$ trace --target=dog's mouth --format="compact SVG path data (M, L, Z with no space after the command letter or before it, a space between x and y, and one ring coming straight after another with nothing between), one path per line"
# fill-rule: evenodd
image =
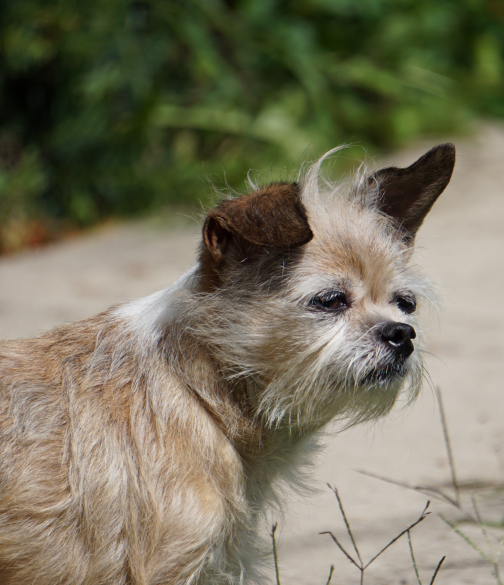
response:
M400 379L405 378L409 370L404 361L401 361L379 367L367 373L362 379L362 384L389 384Z

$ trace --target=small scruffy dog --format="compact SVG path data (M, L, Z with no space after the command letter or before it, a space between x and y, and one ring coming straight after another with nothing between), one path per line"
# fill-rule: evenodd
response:
M363 173L345 190L318 180L320 160L296 183L275 183L238 198L225 200L206 215L198 265L169 289L31 339L0 343L0 585L138 585L237 584L248 580L257 552L256 537L258 517L274 496L274 485L302 455L316 432L334 417L352 424L387 414L403 387L414 397L420 388L422 365L416 321L416 306L430 296L430 285L409 263L415 235L429 210L450 180L455 160L453 144L436 146L408 168L388 168L369 174Z

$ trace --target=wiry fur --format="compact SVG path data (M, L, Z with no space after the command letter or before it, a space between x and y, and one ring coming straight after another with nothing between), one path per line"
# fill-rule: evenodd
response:
M198 266L168 290L26 341L0 343L0 585L72 585L237 584L254 575L251 566L258 555L257 528L262 510L275 498L274 486L308 450L312 436L333 418L352 424L388 413L402 388L417 395L423 370L419 349L399 364L379 334L384 322L399 322L417 326L415 313L406 316L393 300L398 293L414 294L420 304L429 299L430 285L409 263L414 232L403 236L401 218L383 213L382 202L386 196L378 179L363 175L345 192L330 185L320 188L316 165L299 185L266 187L249 200L238 200L245 216L230 202L208 214ZM333 290L344 292L350 308L341 314L317 310L313 297ZM292 221L297 221L295 239L288 234Z

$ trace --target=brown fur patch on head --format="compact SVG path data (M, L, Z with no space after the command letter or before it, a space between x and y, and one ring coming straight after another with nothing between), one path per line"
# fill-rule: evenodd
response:
M217 276L224 266L226 259L233 258L239 262L250 260L257 251L265 248L276 249L289 249L298 247L310 241L313 237L308 221L305 209L300 197L300 190L297 183L273 183L241 198L226 200L208 213L203 229L203 245L200 259L203 277L203 291L217 287L220 280Z

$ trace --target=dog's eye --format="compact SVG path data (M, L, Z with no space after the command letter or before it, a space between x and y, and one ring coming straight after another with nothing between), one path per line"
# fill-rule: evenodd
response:
M407 314L411 314L415 311L417 306L416 304L416 300L414 296L410 296L396 295L393 301L397 306L400 310Z
M310 301L309 306L316 309L327 311L331 311L336 312L341 311L348 308L348 302L347 298L345 294L340 292L330 292L315 297Z

